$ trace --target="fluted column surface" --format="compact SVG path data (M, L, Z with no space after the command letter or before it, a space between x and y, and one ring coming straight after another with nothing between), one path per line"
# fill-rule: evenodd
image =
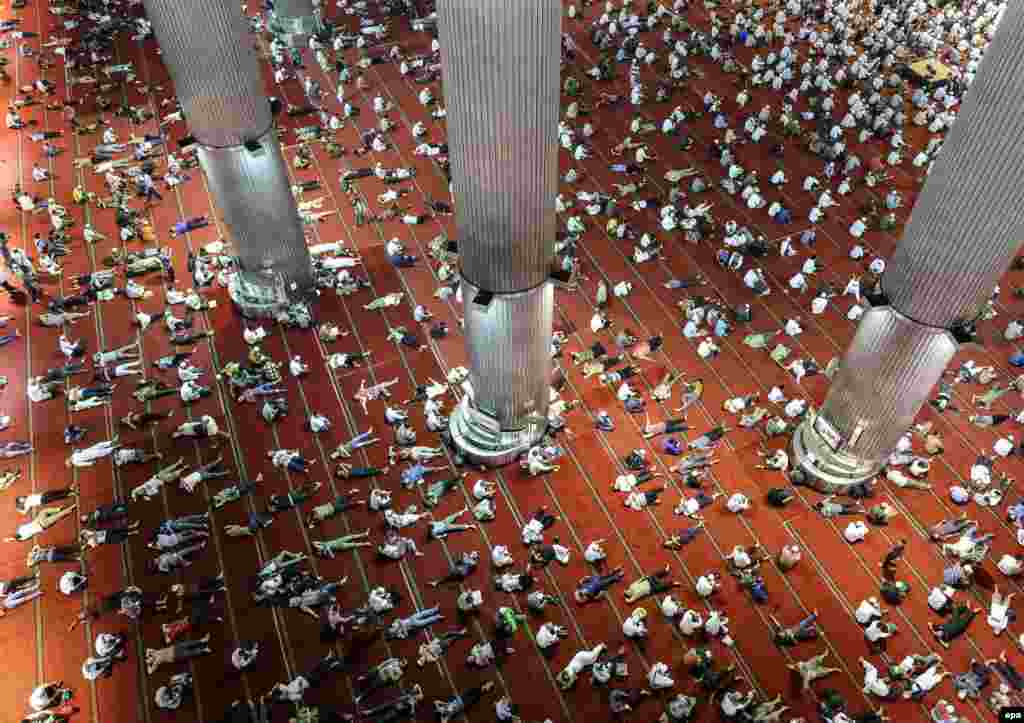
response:
M550 391L551 369L551 332L553 317L553 285L545 284L522 293L496 296L486 308L471 302L479 289L463 279L462 292L464 303L465 335L473 341L468 347L475 408L493 415L501 424L503 430L519 430L529 425L528 418L535 414L546 418Z
M557 131L560 103L561 2L554 0L439 0L437 8L448 132L462 272L473 284L493 292L517 292L542 283L550 273L556 227L554 200L557 193Z
M867 460L885 460L895 447L900 437L909 429L921 407L957 351L957 344L948 331L915 323L889 307L870 309L864 316L819 415L830 423L847 443L843 449L844 454Z
M925 184L900 243L883 278L883 287L895 307L902 313L925 324L947 328L956 321L973 321L1024 240L1024 142L1024 114L1020 110L1024 91L1024 2L1010 2L972 83Z
M271 127L272 117L254 48L255 38L248 32L248 25L237 0L144 0L144 5L162 53L162 58L170 73L191 133L202 144L209 147L230 147L263 135Z
M279 142L272 131L259 138L260 152L240 146L232 148L200 148L199 157L209 185L236 247L241 267L247 271L271 270L283 274L287 284L294 284L303 291L310 289L313 284L311 264L303 229Z

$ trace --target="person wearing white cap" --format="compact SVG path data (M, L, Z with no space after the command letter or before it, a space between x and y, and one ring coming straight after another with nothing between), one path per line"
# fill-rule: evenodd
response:
M678 600L673 595L666 595L662 600L660 604L660 608L663 615L670 620L675 619L679 614L682 608Z
M70 596L76 593L84 591L88 585L87 577L75 571L67 571L59 578L58 586L59 591L65 595Z
M869 531L867 525L862 521L857 520L848 524L844 531L844 538L851 544L863 541L866 537Z
M997 456L1005 458L1013 452L1015 447L1014 435L1010 434L999 439L993 444L993 451Z
M606 559L607 555L603 547L604 539L600 540L595 540L588 545L584 553L584 559L591 564L596 564Z
M899 469L889 469L886 474L887 479L901 489L918 489L927 490L931 489L931 484L924 481L914 479L905 475Z
M648 681L652 690L658 690L673 687L675 683L674 679L670 676L671 670L664 662L657 662L652 665L648 675Z
M56 681L37 686L30 695L29 705L34 711L39 712L59 705L63 702L70 699L72 695L72 690L63 685L63 681Z
M864 682L863 689L864 693L881 698L889 698L892 693L892 689L889 679L881 676L876 666L866 659L861 656L860 661L864 670Z
M108 677L112 674L114 659L111 657L104 657L89 657L83 663L81 668L83 676L86 680L94 681L102 677Z
M1011 612L1010 607L1012 599L1015 595L1015 593L1004 595L996 588L993 593L990 604L990 608L987 621L996 636L1001 635L1006 629L1010 621Z
M954 707L943 699L938 702L930 711L930 716L934 723L964 723L963 719L958 716Z
M875 597L871 597L863 600L855 611L854 616L858 623L865 626L871 623L873 620L881 618L883 611Z
M644 621L647 615L647 610L639 606L624 621L622 627L623 635L627 638L633 640L641 640L647 637L648 631Z
M1013 556L1009 554L1004 554L997 563L997 568L1006 576L1011 577L1019 575L1024 568L1024 562L1018 557Z
M126 640L125 636L119 634L105 633L99 633L95 639L94 648L97 656L107 658L122 659L126 657Z
M727 509L731 512L738 514L750 509L750 500L745 495L737 492L730 496L726 504Z
M179 708L184 698L193 689L193 681L191 673L179 673L172 676L166 685L161 686L155 691L154 700L157 707L166 710L175 710Z
M251 666L258 656L260 649L260 645L258 641L252 641L241 645L234 650L231 655L231 661L233 666L238 670L244 670Z

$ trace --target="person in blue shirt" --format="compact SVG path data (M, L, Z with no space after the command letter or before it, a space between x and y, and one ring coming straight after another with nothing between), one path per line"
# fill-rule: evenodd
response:
M620 567L605 575L594 575L585 577L580 580L574 595L578 603L584 603L596 599L604 594L609 587L624 578L624 570Z
M417 256L403 253L388 256L388 258L390 263L397 268L406 268L415 265L418 257Z
M209 225L209 219L205 216L198 216L175 223L171 230L171 236L176 237Z
M748 569L734 573L743 587L749 591L754 602L762 605L768 601L768 593L763 578Z
M783 207L774 215L774 220L777 224L782 225L789 224L792 220L792 212L787 208Z
M401 482L404 487L410 489L421 482L428 472L445 470L445 467L428 467L417 463L402 471L401 476Z
M696 526L685 528L668 538L663 545L666 549L674 550L678 550L693 541L702 530L704 523L700 521Z
M1021 526L1024 522L1024 499L1008 507L1007 512L1007 520Z

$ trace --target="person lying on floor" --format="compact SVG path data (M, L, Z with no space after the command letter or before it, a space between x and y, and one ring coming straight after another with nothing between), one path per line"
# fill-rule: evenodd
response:
M493 690L495 685L493 681L487 681L480 685L469 689L453 697L443 701L439 700L434 700L434 709L441 723L449 723L452 719L461 715L465 715L483 699L483 694Z
M69 487L44 491L44 492L18 496L15 499L15 506L18 512L26 515L45 505L62 501L69 498L78 496L78 485L75 484Z
M376 691L387 686L397 685L402 678L407 664L405 659L390 657L379 663L366 672L357 676L354 680L356 691L355 701L357 705L364 699Z
M210 224L209 219L205 216L197 216L175 223L171 228L169 232L172 237L183 235L207 226Z
M80 542L84 549L94 549L102 545L114 545L126 543L130 537L139 534L141 524L137 521L124 525L97 530L87 529L82 529L79 535Z
M193 564L194 556L206 548L208 542L204 540L185 547L165 552L154 559L147 562L147 571L151 573L158 572L164 574L169 574L175 571Z
M225 488L214 494L210 504L214 510L220 509L228 504L239 500L244 496L251 494L262 481L264 476L260 473L255 479L243 481Z
M352 489L346 494L339 494L331 501L313 508L307 520L307 526L310 530L330 519L359 505L365 504L365 500L358 500L352 499L352 495L359 494L359 489Z
M363 547L372 546L373 543L366 540L369 535L369 530L362 533L355 533L325 541L313 541L314 552L320 557L327 559L334 559L338 553L347 550L353 550L359 547Z
M147 668L147 672L151 675L164 664L172 664L205 655L209 655L212 651L209 645L209 634L197 640L188 640L160 649L146 648L145 657Z
M127 617L132 620L139 620L146 611L159 611L166 607L166 602L147 596L139 587L131 586L105 596L96 605L83 609L69 626L69 632L73 630L81 623L98 619L106 614L114 612Z
M61 520L71 515L77 507L76 504L61 508L55 507L41 508L33 520L19 526L13 536L4 538L4 542L26 541L32 539Z

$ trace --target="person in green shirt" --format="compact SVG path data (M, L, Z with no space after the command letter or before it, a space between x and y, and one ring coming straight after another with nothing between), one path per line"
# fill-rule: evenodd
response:
M786 345L778 344L772 351L770 354L771 359L781 366L785 360L790 355L791 351Z
M769 332L753 333L746 336L743 341L745 345L751 348L758 349L766 348L772 339L780 333L778 330L773 332Z
M436 507L439 503L441 498L446 494L457 487L458 483L467 475L464 473L459 476L435 481L430 484L425 495L425 505L429 508Z
M315 541L312 543L315 551L318 556L325 558L333 559L338 552L353 549L360 547L372 546L374 544L366 539L371 532L368 530L362 533L355 533L329 540L323 541Z
M882 583L880 590L881 597L892 605L899 605L906 597L910 591L910 586L906 582L891 580L887 580Z
M793 500L795 496L792 490L788 488L781 488L777 487L769 490L766 496L768 503L774 507L783 507Z
M525 616L508 607L500 607L497 612L496 619L496 631L499 637L504 638L509 638L515 635L519 628L519 624L526 620Z
M878 526L884 526L888 524L889 520L899 514L892 506L887 503L883 502L868 509L866 516L869 522Z
M949 644L965 633L967 629L975 617L983 611L962 603L957 603L948 618L940 624L929 623L929 627L939 642L944 648L948 648Z
M390 468L386 467L381 468L377 467L358 467L345 463L339 463L336 468L336 475L345 479L374 477L379 475L386 474Z

